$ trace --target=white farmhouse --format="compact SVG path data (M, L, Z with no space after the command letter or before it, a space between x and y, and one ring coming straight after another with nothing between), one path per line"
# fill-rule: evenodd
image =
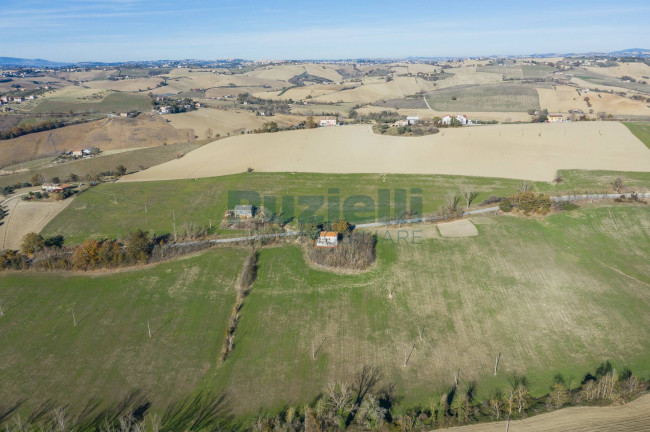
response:
M457 115L453 116L449 115L446 115L441 118L440 123L443 125L447 125L447 126L451 125L452 119L453 118L454 118L462 125L466 125L468 124L468 120L466 115Z
M336 119L321 119L318 126L323 127L336 126Z

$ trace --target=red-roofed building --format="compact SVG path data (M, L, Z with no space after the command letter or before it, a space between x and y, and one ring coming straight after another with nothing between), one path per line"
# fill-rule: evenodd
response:
M321 231L319 238L317 240L316 247L336 247L338 244L338 233L334 231Z

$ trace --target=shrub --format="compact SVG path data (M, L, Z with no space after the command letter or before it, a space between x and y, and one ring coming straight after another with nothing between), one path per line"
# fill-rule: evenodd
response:
M531 191L524 191L526 192L521 192L511 198L512 203L518 207L525 215L529 215L531 213L546 214L550 210L551 204L550 197L544 193L536 194Z
M499 202L499 209L504 212L510 212L512 209L512 204L510 200L511 199L505 198Z
M138 263L146 263L150 255L153 248L153 243L149 238L146 232L139 229L135 231L129 231L125 239L126 247L126 257L129 262Z
M45 241L43 237L36 233L32 232L25 235L22 240L21 245L21 251L25 254L33 254L41 250L45 247Z
M576 209L580 207L576 204L571 202L566 201L559 203L558 206L557 206L559 210L568 211Z
M498 197L494 195L491 195L481 203L482 206L487 205L499 203L505 199L507 198L502 197Z
M56 236L47 237L49 238L45 239L44 243L46 247L56 247L61 248L63 245L64 241L64 237L61 235L54 235Z

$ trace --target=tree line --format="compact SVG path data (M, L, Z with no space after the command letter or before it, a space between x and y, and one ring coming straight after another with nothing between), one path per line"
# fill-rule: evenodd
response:
M607 360L600 364L593 374L589 371L578 386L567 385L561 373L554 376L545 395L533 396L526 377L513 375L506 386L494 390L487 397L479 398L476 382L465 383L459 380L445 390L431 395L428 402L405 408L400 406L403 398L397 391L395 385L385 381L383 373L376 367L364 366L348 381L330 381L323 386L318 396L312 402L299 405L287 405L276 412L260 411L253 420L242 419L235 421L228 392L216 393L200 391L194 395L169 404L159 412L154 413L147 396L138 391L129 392L120 402L101 409L99 401L91 398L79 413L66 406L57 406L50 401L26 414L19 415L21 403L7 404L0 403L0 427L8 432L159 432L193 431L310 432L373 431L416 432L484 422L517 420L569 406L598 406L620 404L630 401L648 389L648 381L636 376L626 367L618 373Z

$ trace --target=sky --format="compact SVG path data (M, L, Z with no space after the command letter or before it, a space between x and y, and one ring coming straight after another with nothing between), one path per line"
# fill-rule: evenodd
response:
M259 1L185 0L0 0L0 56L47 59L54 61L127 61L169 59L324 59L422 57L456 57L581 52L606 52L629 48L650 48L650 2L633 0L623 2L594 0L501 1L492 0L430 1L287 0Z

